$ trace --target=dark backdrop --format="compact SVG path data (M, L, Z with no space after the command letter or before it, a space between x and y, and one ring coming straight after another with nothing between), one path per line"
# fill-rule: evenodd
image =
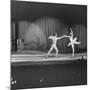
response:
M49 17L53 17L61 20L66 24L70 25L75 24L82 24L87 25L87 6L85 5L77 5L61 4L55 4L51 3L53 4L48 3L34 2L29 2L19 1L11 0L11 20L13 21L18 20L22 20L33 21L41 17L47 17L45 16Z

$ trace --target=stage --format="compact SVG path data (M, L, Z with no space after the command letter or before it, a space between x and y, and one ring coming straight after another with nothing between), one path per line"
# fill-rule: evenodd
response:
M85 53L76 53L75 56L72 56L72 54L58 54L58 56L52 56L54 55L48 56L47 57L47 53L41 52L37 53L39 52L33 53L35 52L31 53L30 51L25 52L27 51L19 52L21 51L17 52L16 52L12 54L11 55L11 64L16 65L37 65L35 64L40 65L55 64L56 64L60 63L58 64L63 63L61 64L65 63L74 62L78 60L86 60L87 58L87 54Z

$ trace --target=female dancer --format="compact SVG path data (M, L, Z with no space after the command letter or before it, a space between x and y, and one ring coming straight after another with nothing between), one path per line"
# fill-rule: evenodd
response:
M72 28L70 28L71 32L70 31L70 36L65 35L65 37L68 37L70 41L71 42L67 45L72 47L72 56L74 56L74 52L75 52L74 48L74 44L80 44L80 42L77 42L77 37L73 38L73 33Z

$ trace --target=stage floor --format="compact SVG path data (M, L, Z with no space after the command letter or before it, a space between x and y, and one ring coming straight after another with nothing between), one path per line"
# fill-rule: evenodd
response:
M36 52L25 51L21 52L15 52L11 54L11 63L15 65L15 64L20 65L26 65L41 64L47 64L54 63L52 64L57 63L60 61L65 63L66 62L70 61L85 60L87 59L87 53L75 53L75 56L72 56L72 54L58 54L58 56L52 56L54 55L48 56L47 57L47 53L41 52L43 53L39 52Z

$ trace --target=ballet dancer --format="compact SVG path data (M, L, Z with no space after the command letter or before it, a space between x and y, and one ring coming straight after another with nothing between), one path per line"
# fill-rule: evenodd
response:
M68 45L69 46L71 46L72 50L72 56L74 56L75 50L74 45L76 44L80 44L80 42L77 42L77 37L73 38L73 33L72 28L70 28L71 32L70 31L70 36L64 35L64 36L69 38L70 42Z
M64 35L61 37L57 37L57 32L55 36L52 35L47 38L52 40L52 44L50 50L48 52L48 56L49 56L52 50L55 49L56 53L55 56L59 55L58 54L58 49L56 45L57 44L57 40L61 39L62 38L66 36Z

